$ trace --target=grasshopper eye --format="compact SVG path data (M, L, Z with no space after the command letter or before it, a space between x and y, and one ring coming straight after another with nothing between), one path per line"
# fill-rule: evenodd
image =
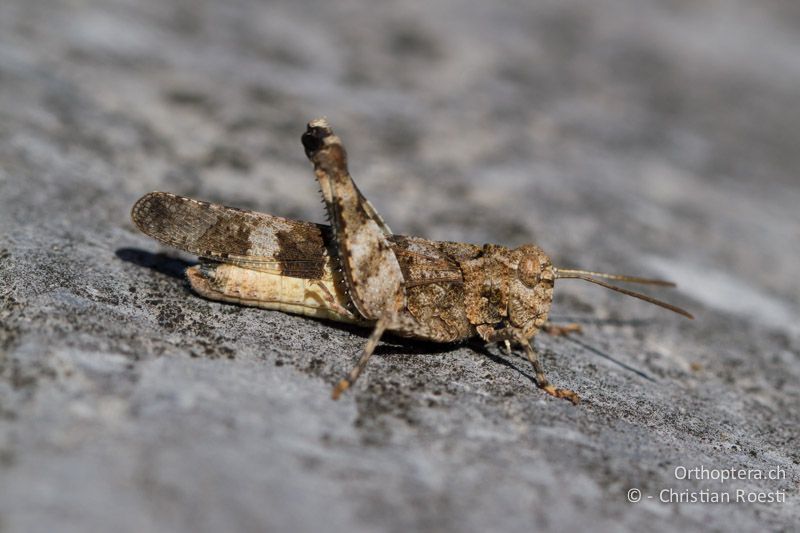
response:
M530 288L534 288L539 283L541 270L541 264L539 258L534 255L526 255L519 263L517 270L518 277L524 285Z
M322 147L323 143L324 132L322 132L320 128L316 127L315 128L309 127L307 131L302 135L301 140L307 155L314 154Z

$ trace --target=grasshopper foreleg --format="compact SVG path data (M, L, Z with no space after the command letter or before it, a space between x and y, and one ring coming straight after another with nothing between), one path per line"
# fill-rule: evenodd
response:
M531 345L528 339L518 339L534 369L538 386L547 393L555 397L566 399L577 405L581 400L577 393L569 389L557 388L550 384L545 374L537 353Z

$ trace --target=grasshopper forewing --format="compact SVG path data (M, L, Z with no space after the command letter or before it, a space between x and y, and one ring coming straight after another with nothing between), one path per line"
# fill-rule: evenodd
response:
M349 176L345 149L324 118L310 122L301 140L322 190L331 226L295 220L209 203L158 191L144 196L133 206L132 219L141 231L165 244L199 256L201 263L186 270L192 289L207 298L362 325L374 328L354 369L333 388L334 399L353 384L366 365L384 331L437 342L457 342L478 335L486 341L520 345L535 368L538 385L549 394L578 402L577 393L550 385L529 340L546 324L556 278L580 278L652 303L692 318L688 312L653 298L603 282L596 278L671 286L665 281L553 267L549 257L537 246L527 245L512 249L490 244L482 246L394 235Z
M363 324L369 323L353 312L340 277L329 226L294 220L200 201L164 192L153 192L141 198L132 209L132 218L141 231L165 244L199 256L202 263L187 270L187 276L194 290L207 298L339 321Z

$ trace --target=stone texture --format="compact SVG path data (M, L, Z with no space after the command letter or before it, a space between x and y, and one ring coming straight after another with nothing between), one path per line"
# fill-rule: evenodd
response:
M798 524L800 393L800 246L800 186L800 9L796 2L587 0L502 3L439 1L368 2L148 0L4 0L0 5L0 531L444 531L790 529ZM324 213L299 138L307 119L326 114L350 150L351 168L361 188L396 232L438 239L541 245L559 265L665 276L680 282L678 291L650 291L695 312L694 322L575 280L557 284L553 318L585 325L580 337L536 339L553 383L580 391L586 402L577 408L536 391L525 358L478 345L440 346L393 340L383 345L355 389L339 402L329 400L330 387L351 366L368 332L293 316L208 302L191 294L180 273L189 260L135 232L127 212L136 199L150 190L162 190L286 216L321 221ZM660 489L787 491L786 504L659 504ZM783 470L787 479L719 482L676 480L674 468L700 466ZM656 498L631 505L625 495L633 486Z

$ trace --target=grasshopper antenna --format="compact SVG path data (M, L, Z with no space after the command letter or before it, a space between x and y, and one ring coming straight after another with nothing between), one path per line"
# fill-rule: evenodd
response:
M557 269L557 277L564 278L578 278L578 275L588 276L633 283L655 285L669 287L676 287L675 283L665 280L637 277L632 276L582 270L564 269Z
M663 280L646 278L589 271L565 269L555 269L555 275L556 279L581 279L641 300L645 301L686 317L690 319L694 318L692 314L681 308L646 295L607 283L595 278L602 278L633 283L673 287L677 286L674 283Z

